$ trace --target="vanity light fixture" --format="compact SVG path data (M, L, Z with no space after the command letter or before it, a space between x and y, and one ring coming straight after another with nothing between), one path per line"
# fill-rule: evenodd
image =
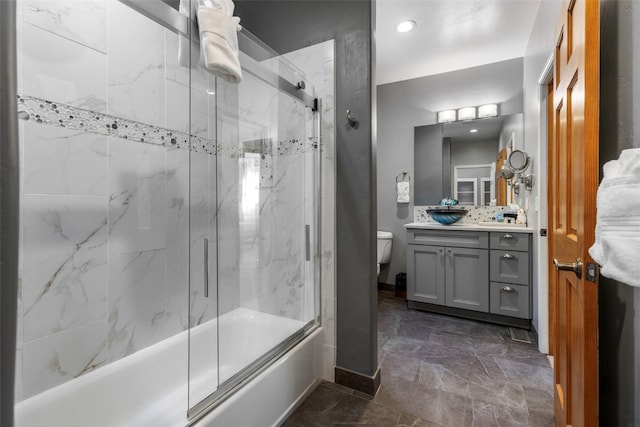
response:
M452 122L456 121L456 110L446 110L444 111L438 112L437 117L437 122L439 123L443 123Z
M478 118L496 117L498 114L498 108L497 104L487 104L479 107L478 108Z
M475 129L470 129L470 133L477 133L478 131L478 129L473 128Z
M459 121L466 121L484 118L494 117L498 116L498 104L487 104L477 107L465 107L455 110L448 110L437 112L437 123L445 123Z
M458 118L458 120L472 120L476 118L476 108L474 107L466 107L458 110L457 114Z
M398 24L397 29L398 32L405 33L410 31L416 27L416 22L411 20L407 20Z

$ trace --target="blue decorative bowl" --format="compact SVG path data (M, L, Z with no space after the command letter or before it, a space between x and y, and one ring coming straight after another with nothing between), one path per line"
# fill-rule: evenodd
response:
M437 222L444 225L449 225L454 223L465 217L469 210L457 208L449 209L442 209L428 209L427 212L431 217L433 219Z
M459 201L450 197L445 197L447 198L442 199L439 204L442 206L446 206L449 207L453 206L458 205Z

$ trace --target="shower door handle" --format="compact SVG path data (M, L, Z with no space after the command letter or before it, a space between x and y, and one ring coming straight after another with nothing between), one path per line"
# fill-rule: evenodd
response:
M204 297L207 298L209 297L209 239L204 237Z
M310 237L310 225L305 225L305 255L306 261L310 261L311 257L311 249L310 244L311 246Z

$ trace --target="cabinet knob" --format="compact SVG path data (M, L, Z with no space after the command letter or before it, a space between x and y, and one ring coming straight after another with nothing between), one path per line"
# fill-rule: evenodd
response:
M438 248L438 253L442 255L444 254L444 250L445 249L441 248L439 250Z
M510 259L514 258L514 256L508 253L507 253L503 255L503 258L506 259Z
M448 251L447 249L447 254L450 255L452 254L452 250L450 248Z
M505 234L504 233L503 238L508 239L513 239L514 236L511 234Z
M512 293L510 292L514 292L514 289L509 286L506 286L502 288L502 291Z

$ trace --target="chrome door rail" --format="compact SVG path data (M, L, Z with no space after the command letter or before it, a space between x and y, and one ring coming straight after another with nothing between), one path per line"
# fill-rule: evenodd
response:
M188 409L187 414L189 423L188 426L193 426L200 420L246 384L263 372L317 329L320 325L314 320L306 323L302 328L295 332L268 352L263 355L221 384L218 389L200 402Z
M263 66L259 61L279 55L271 50L244 28L238 34L238 42L241 53L240 60L243 71L247 72L273 87L285 93L301 102L306 106L315 110L314 97L304 90L304 84L292 83ZM190 34L197 35L198 29L195 21L188 18L167 4L159 0L155 1L143 0L118 0L128 6L157 23L181 36L189 38ZM194 37L193 43L199 45L198 37ZM266 56L265 52L270 52Z

